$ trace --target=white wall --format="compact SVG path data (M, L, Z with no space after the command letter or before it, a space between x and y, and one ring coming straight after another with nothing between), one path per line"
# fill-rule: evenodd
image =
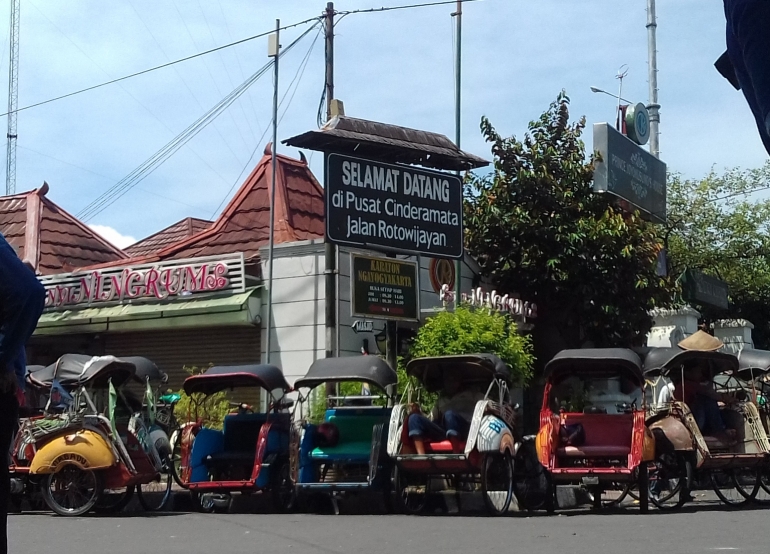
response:
M273 321L271 325L271 362L281 367L290 383L304 374L312 362L325 356L325 321L324 246L323 241L316 240L282 244L274 247L273 277ZM355 333L351 327L353 321L350 304L350 251L372 255L372 251L360 251L347 248L339 248L339 339L341 356L360 355L364 339L368 339L370 354L378 353L374 335L384 329L384 320L374 320L374 333ZM430 258L420 256L420 301L422 310L440 307L438 293L433 290L429 275ZM267 283L267 248L261 248L260 253L265 287L262 298L262 343L263 361L266 361ZM467 256L461 270L462 292L470 292L479 267ZM399 256L400 259L416 260L416 257ZM431 314L423 313L423 319Z

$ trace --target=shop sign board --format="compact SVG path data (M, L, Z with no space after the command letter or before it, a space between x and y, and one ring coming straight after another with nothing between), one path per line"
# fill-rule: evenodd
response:
M620 133L607 123L598 123L593 125L593 149L600 154L602 160L595 163L594 174L594 191L612 194L627 202L651 220L660 223L666 223L666 164Z
M466 293L461 294L461 303L470 305L476 307L486 307L496 311L503 312L518 318L533 319L537 317L537 305L506 294L502 296L494 290L490 292L479 287L470 291L470 294ZM445 304L455 302L456 294L447 284L443 284L438 298Z
M462 194L462 181L458 175L420 169L410 166L389 164L338 154L328 154L325 197L326 207L326 237L330 242L384 251L427 255L436 258L461 258L463 253Z
M110 303L114 304L193 297L198 295L229 291L234 293L245 292L244 258L242 253L226 255L167 261L150 264L116 267L41 277L40 279L46 290L45 309L84 307Z
M398 259L351 254L351 311L353 317L398 320L419 321L419 288L417 263Z

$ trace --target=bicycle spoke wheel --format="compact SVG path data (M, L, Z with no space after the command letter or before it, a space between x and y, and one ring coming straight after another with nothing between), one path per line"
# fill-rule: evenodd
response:
M50 474L43 480L42 489L44 499L49 508L61 516L79 516L85 514L97 503L102 492L102 488L100 476L92 470L85 470L73 464L66 464L55 473Z
M764 505L770 504L770 473L765 470L761 470L759 476L759 487L755 496L754 500L758 503Z
M486 508L491 515L500 515L508 511L513 495L513 466L509 454L487 453L483 458L481 471L481 487Z
M736 491L748 501L753 501L760 490L761 478L761 471L754 468L748 469L744 469L734 470L732 473L733 480Z
M103 514L120 512L126 507L134 495L135 488L133 485L128 487L120 489L110 489L104 490L98 501L94 507L94 512Z
M396 497L399 508L405 513L410 514L415 514L421 512L425 507L429 493L429 488L430 480L429 476L422 474L412 474L403 472L397 465L394 469L394 481L396 492Z
M168 458L163 464L161 472L156 480L148 483L138 485L137 490L138 498L141 505L146 511L158 511L163 509L170 499L173 481L173 477Z
M691 462L682 456L663 456L654 462L650 468L649 483L650 499L655 506L662 510L680 509L690 498L690 486L692 479L692 467Z
M602 507L605 508L620 506L626 498L628 496L630 488L635 485L632 483L612 483L604 492L602 499Z
M181 442L182 433L181 429L177 429L172 433L170 441L172 450L171 457L171 463L170 467L174 481L181 487L184 487L181 477L183 472L182 461L181 446L182 446Z
M753 477L745 472L738 472L738 474L731 470L719 470L711 472L710 477L712 486L715 492L722 502L728 506L737 507L747 504L756 493L759 486L759 482L756 478L756 472Z

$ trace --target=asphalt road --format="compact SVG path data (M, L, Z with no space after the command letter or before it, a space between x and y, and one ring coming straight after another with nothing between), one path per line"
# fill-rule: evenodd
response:
M462 515L405 516L395 515L332 515L240 513L210 514L168 512L155 515L133 513L104 517L63 518L44 513L27 513L9 516L10 552L14 554L45 552L92 554L170 554L311 553L334 554L470 554L498 552L504 553L627 554L728 552L765 554L770 550L769 509L728 510L717 504L708 504L675 513L652 512L642 516L633 509L597 514L582 510L567 511L555 516L516 514L500 518Z

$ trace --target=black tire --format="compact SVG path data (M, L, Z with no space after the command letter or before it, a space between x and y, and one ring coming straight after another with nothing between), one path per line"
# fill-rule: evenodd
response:
M270 492L274 509L279 513L288 513L294 510L297 496L295 488L291 478L291 472L290 465L288 460L277 461L271 469L271 488Z
M680 509L690 498L690 490L693 478L692 463L685 455L666 455L655 460L650 469L649 484L649 497L653 504L660 510L668 511Z
M751 502L755 501L760 490L763 478L763 471L755 469L746 469L742 470L733 470L733 479L737 492L747 500Z
M508 453L485 453L482 460L481 469L481 488L485 506L490 515L498 516L507 512L513 497L513 463Z
M533 443L525 442L520 447L514 460L514 493L521 510L533 511L543 509L548 511L550 502L551 513L553 509L553 488L546 470L539 461Z
M103 490L101 475L92 470L85 470L73 464L65 464L55 473L50 474L43 479L42 488L42 494L47 506L58 515L67 516L80 516L91 510L98 502Z
M393 472L393 480L397 506L402 513L411 514L418 514L425 508L430 491L430 478L427 474L423 474L403 472L398 466L395 466Z
M167 469L168 465L164 463L164 468L161 473L158 480L148 483L138 485L137 489L138 499L140 504L145 511L160 511L164 509L168 503L171 497L173 480L172 472Z
M618 506L625 500L628 495L630 490L635 484L633 483L613 483L611 488L607 490L610 490L618 495L610 497L602 501L602 508L610 508Z
M177 428L172 434L170 439L171 449L171 460L170 467L174 481L181 487L186 488L185 484L182 481L181 476L182 472L181 447L182 432L181 428Z
M107 490L103 491L98 502L94 507L94 512L101 514L117 513L121 511L126 507L133 497L136 488L132 485L123 489L119 492L113 492L113 490Z
M740 481L740 479L733 470L720 470L711 472L709 477L714 491L722 502L726 505L732 507L740 507L749 503L756 494L759 487L759 480L755 479L752 485L749 486L750 491L746 491ZM737 494L730 494L734 489Z
M761 470L759 476L760 485L756 495L753 501L761 505L766 505L770 504L770 473L766 470Z

